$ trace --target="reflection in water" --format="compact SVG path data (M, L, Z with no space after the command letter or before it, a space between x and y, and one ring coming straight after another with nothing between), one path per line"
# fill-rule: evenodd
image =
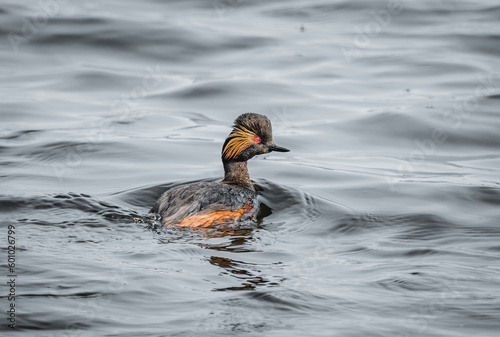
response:
M253 237L254 230L261 228L255 223L253 228L240 228L204 229L182 228L168 228L170 234L176 235L175 237L169 236L162 236L158 241L167 244L182 241L190 243L202 248L221 252L240 253L245 253L256 252L255 249L250 248ZM216 288L211 290L218 291L245 290L251 290L261 285L278 285L277 283L273 283L258 275L249 268L253 264L238 260L237 261L227 257L212 255L207 259L210 264L223 269L221 275L228 275L236 279L241 282L241 286L234 286L223 288ZM156 228L153 226L147 226L156 233L160 233L161 229ZM224 239L222 243L218 239ZM212 242L219 241L216 243Z
M233 277L242 282L241 286L237 286L222 288L218 288L213 290L220 291L247 290L251 290L256 288L257 286L268 285L280 285L275 282L272 283L262 277L257 275L253 275L252 272L244 268L249 264L241 261L235 261L231 259L222 257L210 256L209 262L213 265L215 265L224 269L223 274L229 275Z

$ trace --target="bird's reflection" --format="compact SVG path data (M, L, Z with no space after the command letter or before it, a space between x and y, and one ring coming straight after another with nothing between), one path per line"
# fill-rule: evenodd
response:
M230 287L213 289L216 291L224 291L247 290L254 290L257 286L266 285L274 285L270 281L264 278L245 268L248 265L244 262L240 261L235 261L228 258L215 256L211 256L209 260L211 264L219 267L224 269L227 274L243 282L240 286L236 286Z

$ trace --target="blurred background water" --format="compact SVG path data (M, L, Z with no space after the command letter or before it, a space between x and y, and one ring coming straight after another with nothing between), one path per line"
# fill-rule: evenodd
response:
M439 336L498 336L500 325L500 175L500 4L494 0L418 1L295 0L287 1L208 0L168 1L3 0L0 6L0 217L2 228L2 275L1 312L8 311L7 225L16 226L17 330L18 336ZM167 187L192 180L221 178L220 149L235 117L244 112L259 112L272 119L276 143L292 151L253 159L248 165L266 212L249 228L225 232L201 232L157 227L146 215L156 199ZM3 318L2 335L12 332Z

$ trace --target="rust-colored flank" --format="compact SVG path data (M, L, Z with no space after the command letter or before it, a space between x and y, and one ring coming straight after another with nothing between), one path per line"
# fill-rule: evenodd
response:
M248 204L244 207L246 208L241 208L235 211L218 211L207 214L198 215L194 215L187 218L177 225L178 226L198 228L212 228L230 224L234 223L242 218L243 215L252 212L252 206Z

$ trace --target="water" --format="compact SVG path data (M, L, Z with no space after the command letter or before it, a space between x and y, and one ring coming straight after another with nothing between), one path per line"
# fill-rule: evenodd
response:
M2 275L1 312L9 310L7 226L15 226L16 326L18 336L471 336L497 336L500 326L500 208L500 123L500 7L497 1L403 1L398 9L389 1L154 1L5 1L0 6L0 167L0 216L2 227ZM256 158L249 163L250 174L259 187L264 212L258 221L246 228L219 233L157 227L147 213L164 189L186 181L221 179L220 149L235 117L248 111L266 114L273 122L275 142L292 150ZM4 317L0 325L3 336L13 333Z

